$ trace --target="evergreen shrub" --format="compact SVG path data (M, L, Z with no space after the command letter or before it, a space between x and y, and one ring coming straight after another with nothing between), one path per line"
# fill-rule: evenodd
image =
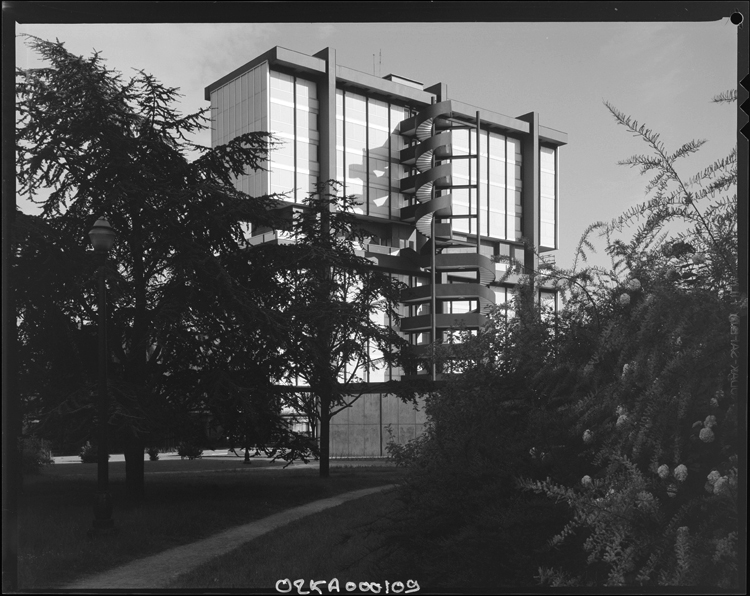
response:
M25 474L31 474L38 473L44 465L55 464L51 454L51 446L49 442L34 436L29 436L21 439L19 443L21 454L21 460L22 472Z

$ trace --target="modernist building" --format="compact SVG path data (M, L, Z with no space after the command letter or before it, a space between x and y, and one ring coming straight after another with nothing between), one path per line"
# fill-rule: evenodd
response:
M418 350L449 341L456 328L479 329L486 321L486 306L505 302L519 278L506 274L511 259L523 263L529 272L540 269L538 254L558 248L558 201L559 148L567 142L566 134L541 125L534 111L514 118L448 97L445 83L426 85L394 74L381 78L338 65L335 49L327 48L312 56L276 47L206 87L205 98L211 102L212 146L220 145L245 132L269 131L284 143L272 153L266 171L251 172L237 180L237 187L253 196L285 192L290 210L315 188L319 181L334 179L343 184L343 193L361 198L360 220L371 235L365 249L367 258L409 286L402 298L400 330ZM403 442L418 435L423 425L423 414L384 393L373 392L364 396L334 418L331 427L331 456L382 456L391 437ZM366 372L369 384L400 379L405 371L381 367ZM255 229L251 243L283 241L282 232ZM540 300L555 301L552 289L539 288ZM523 238L537 248L524 250Z

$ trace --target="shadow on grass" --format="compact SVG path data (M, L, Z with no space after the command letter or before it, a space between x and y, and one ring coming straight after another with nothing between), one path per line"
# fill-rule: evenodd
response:
M349 491L397 482L403 472L392 467L332 468L330 479L320 479L316 468L295 467L284 470L252 469L234 461L185 460L147 463L145 503L138 507L128 506L124 496L124 472L120 474L115 463L110 465L110 485L115 505L113 516L118 532L111 536L88 539L87 534L93 518L93 497L96 487L96 466L72 465L51 466L38 475L25 478L19 509L19 589L30 590L58 587L86 575L97 573L164 550L204 538L222 530L262 518L288 508Z
M553 528L558 528L568 517L546 499L523 494L497 503L497 512L491 507L480 512L475 523L459 524L452 532L440 531L430 537L419 528L405 511L397 491L389 491L348 502L329 510L306 517L262 536L175 579L166 587L173 589L261 590L275 593L277 582L281 582L279 590L294 593L316 593L311 581L324 593L370 592L391 593L419 586L419 591L494 594L500 591L533 590L539 586L536 576L540 566L557 566L572 556L577 561L577 549L549 550L546 543ZM360 587L361 582L374 583L375 587ZM406 535L411 528L416 531L410 540ZM348 582L356 584L356 589L347 589ZM403 584L394 589L395 581Z
M386 593L386 580L391 585L395 582L420 581L415 577L391 577L377 565L383 541L382 535L376 531L378 521L386 518L397 506L396 491L387 491L348 502L326 511L301 519L258 538L224 556L217 558L178 578L169 585L168 589L260 589L274 592L277 580L289 580L281 586L287 589L296 580L304 580L303 591L310 590L310 581L325 581L318 587L324 594L330 582L338 580L341 594L347 592L346 583L374 582L380 584L382 593Z

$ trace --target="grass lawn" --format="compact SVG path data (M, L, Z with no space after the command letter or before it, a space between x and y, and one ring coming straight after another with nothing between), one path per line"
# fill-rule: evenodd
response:
M128 507L124 497L124 462L110 462L110 486L114 501L114 519L118 532L114 535L88 539L87 534L93 519L93 497L96 487L96 464L60 464L47 467L39 475L27 476L19 500L19 589L38 589L59 587L83 576L103 571L151 554L204 538L222 530L267 516L282 510L340 493L397 482L403 471L392 467L332 467L330 479L319 479L317 468L298 466L287 469L269 469L266 462L256 461L250 466L243 466L240 460L203 460L146 461L146 499L141 507Z
M338 580L339 593L400 593L417 588L422 592L469 593L493 594L517 590L532 590L539 585L535 577L539 567L559 561L567 553L544 553L544 547L551 531L550 523L559 521L559 513L543 499L531 498L522 508L508 500L507 506L515 523L505 524L504 530L484 535L476 530L436 538L435 542L421 544L417 550L410 550L408 545L394 543L388 536L393 527L403 527L396 491L387 491L345 503L329 510L306 517L262 536L221 557L216 558L173 580L166 588L179 591L187 589L210 590L261 590L272 594L280 580L279 589L294 594L315 592L312 580L323 593L337 593L334 586L327 591L331 581ZM380 585L380 590L359 585L363 582ZM346 588L349 582L356 584L356 589Z
M224 556L215 559L178 578L169 585L168 589L264 589L273 591L278 580L304 580L303 593L310 590L310 581L326 580L318 587L324 594L328 585L334 578L339 581L340 593L347 593L346 583L375 582L381 585L382 592L386 593L386 580L391 585L399 581L406 586L408 580L420 582L418 577L397 577L378 567L378 549L382 543L382 537L373 531L373 524L385 519L396 505L395 491L388 491L348 502L329 510L301 519L258 538ZM291 586L288 582L280 587L285 590ZM298 593L294 586L291 592Z

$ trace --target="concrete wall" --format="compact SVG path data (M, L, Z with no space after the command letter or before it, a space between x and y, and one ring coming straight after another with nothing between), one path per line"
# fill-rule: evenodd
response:
M331 421L331 457L379 457L387 455L386 446L390 442L406 443L423 432L425 420L423 409L415 410L413 405L404 403L395 396L377 393L363 395L349 407L338 413Z

